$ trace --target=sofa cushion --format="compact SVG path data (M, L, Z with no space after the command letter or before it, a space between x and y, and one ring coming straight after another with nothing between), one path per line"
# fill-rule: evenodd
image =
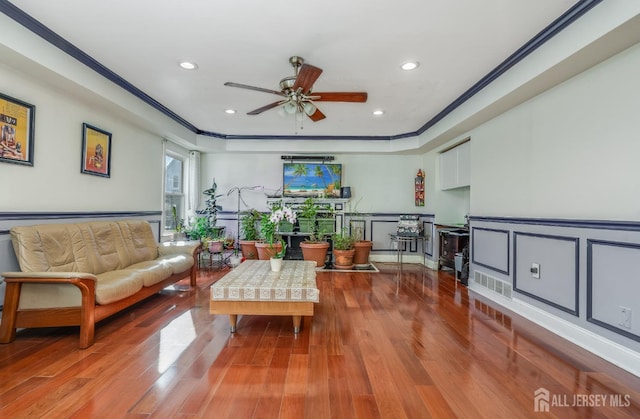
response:
M81 229L83 237L83 243L87 250L87 258L89 263L88 270L82 270L85 272L96 274L125 268L131 264L120 228L115 222L92 222L75 224Z
M128 267L127 270L134 270L140 273L143 280L143 286L147 287L151 286L168 278L174 273L171 266L158 260L153 260L151 261L146 261L137 263Z
M158 245L152 231L149 223L143 220L124 220L116 222L119 227L124 240L125 250L130 259L128 265L144 261L152 260L158 258Z
M96 302L99 304L107 304L129 297L142 289L144 274L138 271L125 269L126 270L111 271L97 275L96 290Z
M20 267L22 272L85 272L94 273L90 269L87 252L82 233L76 224L46 224L44 225L24 226L12 227L11 232L12 244Z
M184 272L190 269L194 264L194 258L190 255L181 254L177 255L166 255L158 257L158 261L171 268L173 273L176 274Z

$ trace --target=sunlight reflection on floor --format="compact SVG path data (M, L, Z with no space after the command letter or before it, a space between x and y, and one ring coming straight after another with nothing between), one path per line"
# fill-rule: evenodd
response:
M163 373L171 366L180 355L191 343L196 337L196 333L191 314L191 310L186 312L174 320L161 330L160 335L160 339L158 365L158 372Z

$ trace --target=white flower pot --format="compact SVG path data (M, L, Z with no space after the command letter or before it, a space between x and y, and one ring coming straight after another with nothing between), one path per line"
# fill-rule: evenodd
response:
M271 270L274 272L280 272L282 267L282 263L283 259L281 258L270 258Z

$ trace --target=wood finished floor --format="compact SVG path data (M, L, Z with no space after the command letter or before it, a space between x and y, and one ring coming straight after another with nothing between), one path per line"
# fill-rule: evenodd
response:
M406 265L399 285L394 264L378 264L381 273L317 273L321 299L313 319L305 318L300 336L293 336L290 317L245 316L239 320L238 334L229 335L227 317L210 315L208 310L209 286L225 272L200 272L196 289L179 284L98 325L95 345L79 351L76 328L35 329L23 331L13 344L0 345L0 418L79 418L315 418L526 418L530 417L585 418L640 418L640 379L521 318L487 304L459 285L456 290L450 273L429 271L416 265ZM575 395L607 395L605 407L551 406L548 414L534 412L534 390L544 386L556 400L572 406ZM611 407L611 400L619 395L625 407Z

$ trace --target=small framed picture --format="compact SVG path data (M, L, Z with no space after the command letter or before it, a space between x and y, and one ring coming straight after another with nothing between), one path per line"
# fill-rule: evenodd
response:
M87 174L105 177L110 177L111 172L110 167L112 134L83 122L82 158L81 172Z
M10 97L0 93L0 162L14 163L33 166L33 153L35 114L35 106Z

